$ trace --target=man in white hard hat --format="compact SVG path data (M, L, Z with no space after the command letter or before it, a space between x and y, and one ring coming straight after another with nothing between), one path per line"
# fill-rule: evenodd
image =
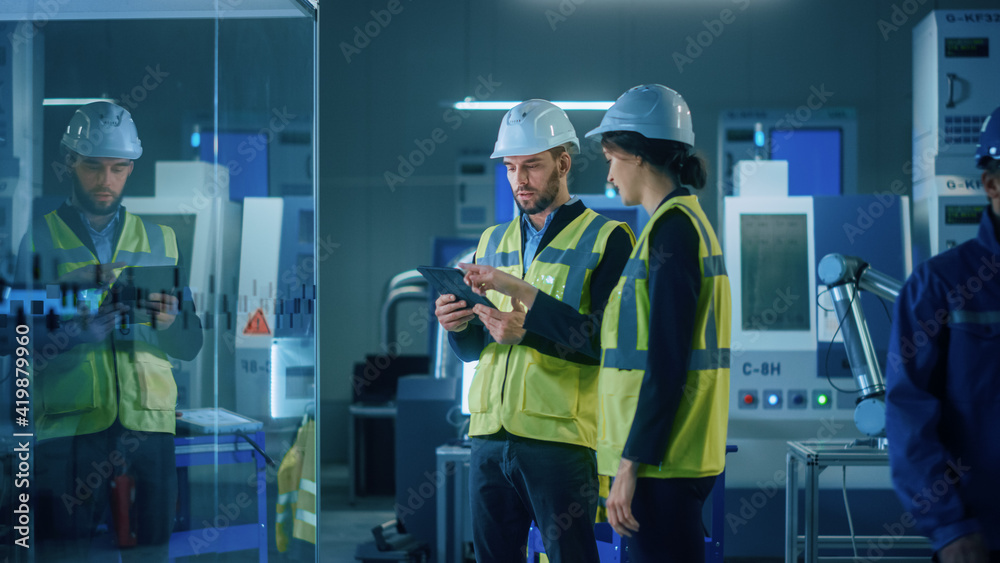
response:
M466 282L489 298L497 310L477 305L473 310L453 295L442 295L436 302L436 317L449 336L454 352L465 361L479 361L469 394L471 450L470 481L475 553L479 563L523 561L529 524L535 520L550 562L582 563L599 561L593 529L599 496L595 456L597 403L596 398L601 314L629 256L635 238L627 226L597 214L569 194L567 177L580 141L563 110L545 100L528 100L512 108L503 118L492 158L502 158L520 216L508 223L489 228L482 234L473 264L466 265ZM512 276L530 283L526 293L504 282Z
M39 560L87 560L86 550L102 545L121 549L123 559L165 560L178 496L174 440L177 391L169 358L192 360L202 347L201 325L188 299L181 305L182 292L138 291L125 299L114 282L127 269L136 276L146 267L161 267L158 272L176 272L171 287L181 286L180 259L175 232L167 226L149 224L120 205L127 181L143 149L130 113L114 103L96 102L78 108L60 140L73 186L69 198L57 209L35 218L20 247L17 270L19 281L37 287L83 291L101 305L98 310L33 324L33 414L36 440L32 499ZM108 513L113 514L110 537L98 533Z

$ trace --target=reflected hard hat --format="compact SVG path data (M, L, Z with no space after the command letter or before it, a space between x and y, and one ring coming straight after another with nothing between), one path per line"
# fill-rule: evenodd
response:
M694 143L694 135L690 111L687 104L678 92L659 84L649 84L634 87L622 94L614 104L608 109L599 126L586 134L587 138L607 132L616 131L630 131L639 133L650 139L677 141L693 147Z
M536 154L569 143L568 152L573 153L579 152L579 141L574 128L563 110L550 102L539 99L531 99L518 104L508 111L502 121L492 158L500 158L510 156L524 156Z
M998 107L986 119L983 123L981 129L980 136L975 155L976 166L985 170L990 160L1000 160L1000 107Z
M122 107L110 102L100 101L82 106L74 113L60 143L70 150L83 156L137 159L142 155L142 149L136 127L129 112Z

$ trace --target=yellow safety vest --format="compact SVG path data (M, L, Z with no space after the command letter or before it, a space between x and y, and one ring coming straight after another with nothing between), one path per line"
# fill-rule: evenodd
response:
M133 430L174 433L177 390L170 362L156 344L155 330L147 323L132 325L127 335L116 329L110 338L100 342L80 344L68 350L61 350L42 365L36 363L37 404L41 415L36 420L36 431L39 439L89 434L105 430L118 418L123 426ZM131 267L177 265L178 251L174 230L162 225L146 226L140 218L125 212L122 217L121 233L113 253L112 262L125 262ZM32 247L43 261L55 262L57 275L61 276L83 267L99 264L98 259L54 210L43 217L45 222L32 230ZM52 340L55 345L67 338L56 331ZM106 290L100 297L102 301L109 295ZM35 352L48 355L43 347Z
M482 352L469 392L470 432L472 436L493 434L503 428L515 435L542 440L594 447L596 435L597 366L588 366L543 354L527 346L498 344L491 341ZM623 224L606 218L587 208L537 253L526 274L523 269L521 219L492 227L483 233L476 254L477 263L491 266L526 281L543 292L573 307L585 315L591 313L590 278L603 257L608 239L614 229ZM502 312L513 310L510 297L491 290L487 296Z
M278 495L276 509L276 545L279 552L287 551L292 537L316 544L316 498L317 486L315 478L315 420L310 418L299 428L295 442L283 458L278 471Z
M675 417L667 449L660 466L640 464L639 477L674 478L679 477L692 478L716 475L723 472L728 413L731 312L730 286L718 240L695 196L679 196L670 199L655 212L641 234L618 285L612 294L603 319L601 339L603 353L600 377L599 435L597 449L598 469L601 474L615 475L635 415L639 393L645 371L649 346L650 305L648 288L650 265L649 235L657 220L670 209L679 209L688 216L698 231L701 282L691 354L683 398Z

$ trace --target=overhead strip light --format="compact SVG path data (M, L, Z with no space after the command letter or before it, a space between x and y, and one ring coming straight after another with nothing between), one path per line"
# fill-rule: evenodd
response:
M45 98L43 101L43 106L79 106L97 102L109 102L114 103L114 100L109 98Z
M516 101L460 101L453 104L454 109L475 111L490 110L501 110L505 111L522 102ZM574 110L598 110L602 111L606 110L612 106L614 102L610 101L552 101L551 103L567 111Z

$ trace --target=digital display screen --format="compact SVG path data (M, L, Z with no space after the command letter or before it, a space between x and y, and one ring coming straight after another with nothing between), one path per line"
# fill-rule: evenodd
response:
M945 205L945 225L975 225L980 222L985 205Z
M754 129L728 129L726 132L726 140L729 142L753 142L754 138Z
M788 196L804 195L842 195L842 131L838 129L803 129L771 129L770 134L770 159L788 161Z
M809 305L810 301L807 216L803 214L742 214L740 218L740 226L742 331L807 331L811 329Z
M989 58L989 39L985 37L980 38L945 38L945 57L964 58Z

